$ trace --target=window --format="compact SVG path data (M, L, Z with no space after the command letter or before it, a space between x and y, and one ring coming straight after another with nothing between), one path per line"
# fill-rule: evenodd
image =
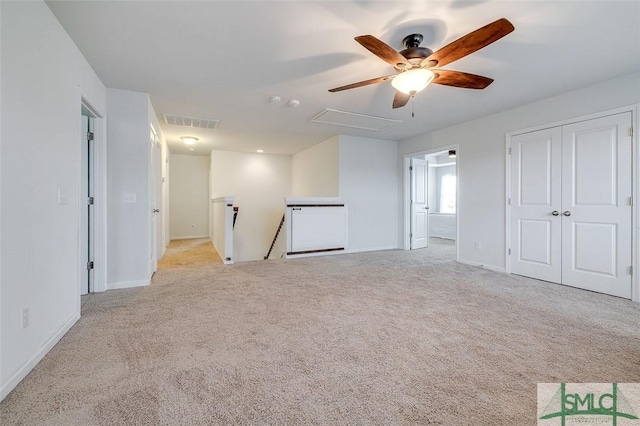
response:
M447 174L442 176L441 180L440 197L440 213L445 213L456 214L456 175L452 174Z

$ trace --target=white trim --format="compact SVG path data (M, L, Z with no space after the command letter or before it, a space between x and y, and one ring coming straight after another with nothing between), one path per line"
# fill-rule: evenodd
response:
M129 281L107 283L107 290L113 290L129 288L150 286L150 279L145 280Z
M638 152L640 148L640 129L638 125L640 121L640 104L626 106L607 110L599 112L567 119L548 124L536 126L506 133L505 140L506 176L505 207L506 216L505 227L505 272L511 274L511 262L508 252L511 242L511 208L507 200L511 197L511 161L509 151L511 147L511 140L513 136L590 120L630 112L632 116L632 127L634 132L632 139L632 194L634 202L632 208L632 229L637 229L632 234L632 265L633 269L631 295L631 300L640 304L640 275L637 270L640 265L640 210L639 206L640 196L640 156Z
M455 164L456 168L456 228L455 251L455 261L459 259L459 245L460 236L459 232L460 210L460 179L458 178L460 174L460 149L459 144L453 144L407 154L403 156L404 160L403 175L403 188L404 192L402 200L402 209L404 218L403 235L403 243L400 248L404 250L410 250L410 208L406 208L410 203L411 186L410 179L410 158L421 155L429 155L450 150L456 150L456 160Z
M291 259L311 257L351 254L364 253L371 252L384 251L399 250L400 248L396 246L390 246L388 247L383 247L360 249L349 249L332 251L326 252L322 252L302 254L286 255L285 259Z
M563 126L576 123L618 114L628 112L636 111L638 104L634 105L630 105L593 113L587 115L570 118L554 122L518 130L506 133L509 136L513 136L521 134L529 133L550 128Z
M86 99L80 96L80 102L93 116L94 132L94 169L93 173L94 183L94 234L93 259L94 263L93 282L90 288L91 292L103 292L107 290L107 184L106 119ZM86 197L81 193L83 176L79 176L79 214L83 214L85 205L83 201ZM80 309L80 276L86 269L86 265L80 264L78 275L78 312ZM81 253L83 243L79 240L78 254L81 264L83 257ZM81 174L81 158L78 158L78 169ZM83 235L83 231L78 228L79 239ZM80 135L80 144L84 135Z
M181 236L177 236L171 237L171 241L175 240L190 239L200 239L209 238L209 235L205 234L203 235L199 235Z
M505 272L509 274L511 273L511 258L509 252L511 248L511 208L509 202L512 190L511 185L512 172L511 167L511 155L510 151L512 146L511 139L516 134L509 133L505 133L505 140L505 196L504 200L505 204L505 261Z
M343 252L345 253L361 253L377 251L399 250L400 248L396 246L388 246L386 247L367 248L361 249L348 249Z
M48 340L44 344L30 359L26 362L4 383L0 389L0 401L4 399L36 366L44 357L60 340L80 318L80 312L75 312L69 320Z
M505 268L494 266L492 265L482 264L478 262L470 261L462 259L457 259L456 262L485 269L500 273L507 273L505 269Z
M631 299L633 302L640 303L640 273L637 272L640 265L640 207L639 207L640 193L640 128L638 124L640 123L640 104L636 104L631 108L633 133L632 142L632 194L633 198L632 215L632 229L636 227L636 232L632 233L632 263L633 271L632 280Z

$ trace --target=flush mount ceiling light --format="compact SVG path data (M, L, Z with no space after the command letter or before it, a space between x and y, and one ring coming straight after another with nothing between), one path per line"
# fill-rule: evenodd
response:
M394 88L403 93L410 95L414 95L428 86L436 75L431 71L427 69L411 69L401 73L394 77L391 83Z
M195 137L188 136L184 136L179 138L184 142L185 145L194 145L199 139Z
M257 149L256 152L258 153L262 153L265 151L262 149Z
M456 150L449 150L448 153L448 157L451 158L456 158Z

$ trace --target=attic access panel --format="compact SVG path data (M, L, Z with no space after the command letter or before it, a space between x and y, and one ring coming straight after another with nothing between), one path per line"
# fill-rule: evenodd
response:
M402 123L403 120L392 119L356 113L331 109L327 108L309 120L313 122L341 126L372 131L381 131L398 123Z

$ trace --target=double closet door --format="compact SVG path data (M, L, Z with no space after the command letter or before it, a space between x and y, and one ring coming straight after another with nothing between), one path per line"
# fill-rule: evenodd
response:
M632 274L632 115L628 112L513 136L511 140L511 273L631 299Z

